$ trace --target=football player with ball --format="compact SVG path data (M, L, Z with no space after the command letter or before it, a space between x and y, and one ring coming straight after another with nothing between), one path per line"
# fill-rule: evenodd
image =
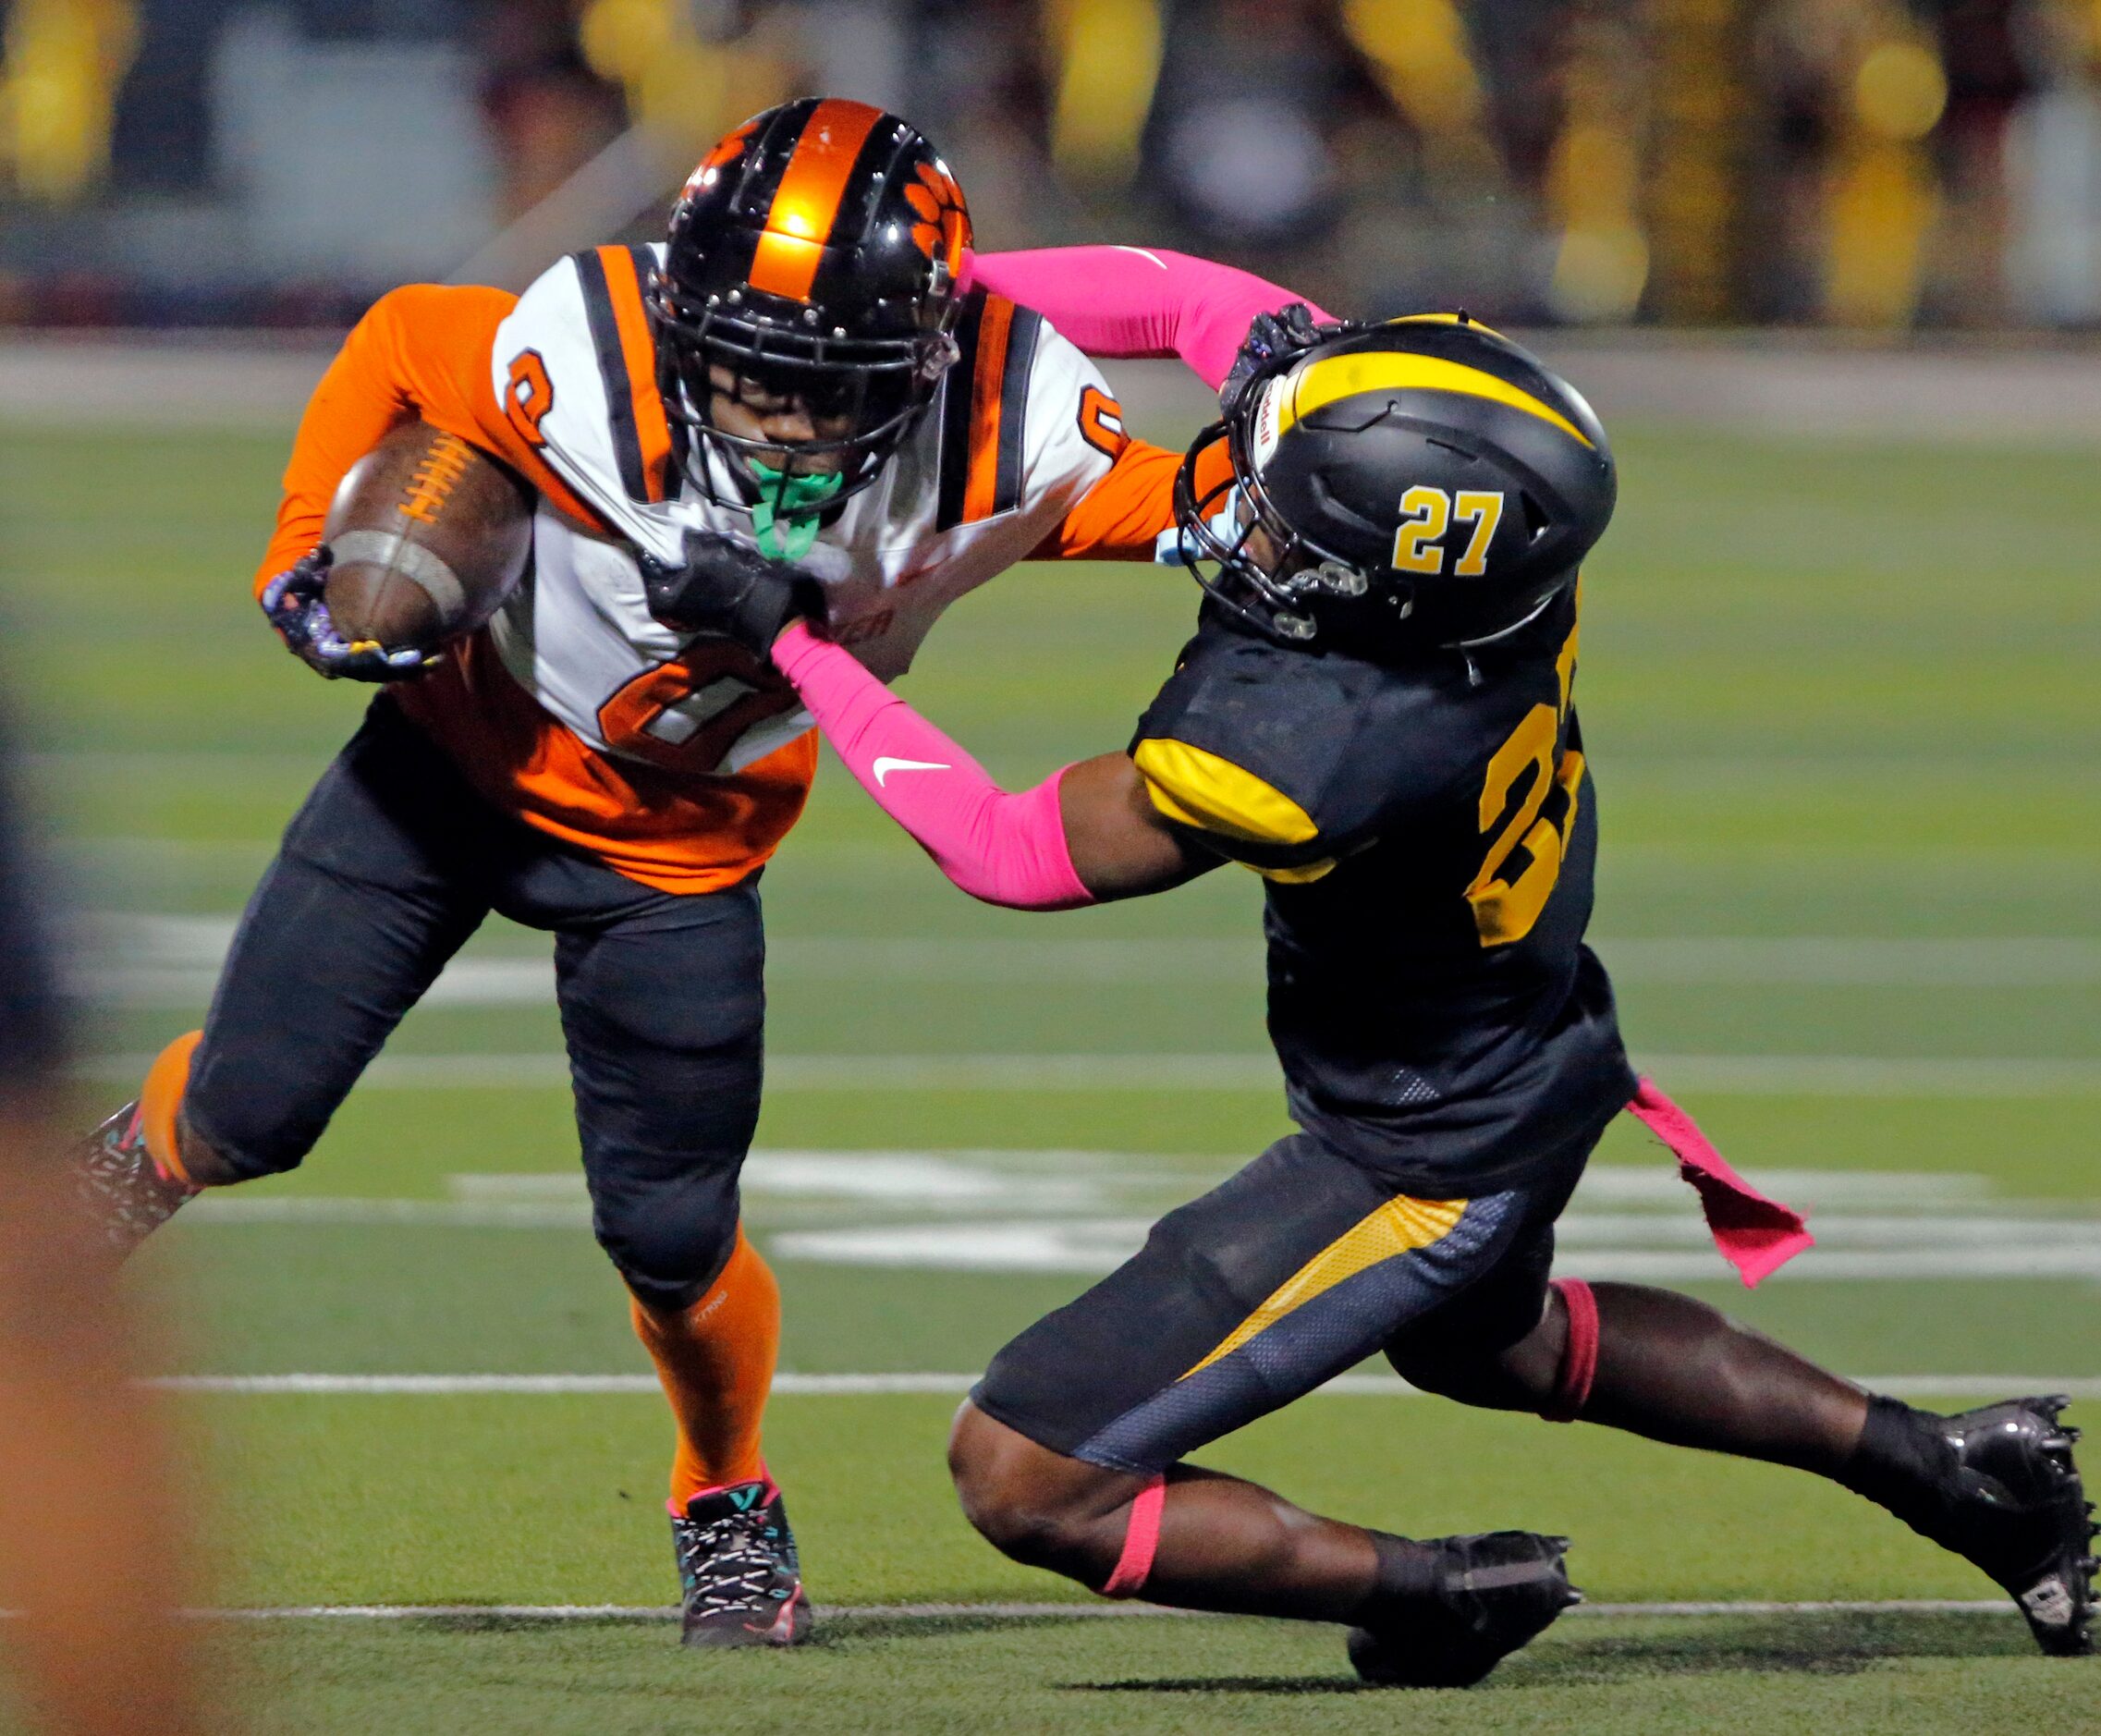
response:
M779 1332L776 1281L739 1228L738 1177L760 1105L763 990L758 874L804 804L817 740L793 688L760 654L690 613L695 590L751 596L792 562L800 601L886 679L900 673L947 605L1020 560L1152 556L1172 522L1177 455L1131 439L1098 372L1025 304L1030 261L971 260L964 198L927 139L898 117L850 102L809 99L766 112L722 140L686 183L664 245L599 247L562 260L523 293L412 285L385 297L354 330L313 395L297 438L257 594L285 644L321 674L385 685L294 820L241 920L203 1030L177 1039L80 1154L79 1176L115 1243L134 1244L197 1192L298 1166L388 1034L491 911L549 932L595 1232L631 1291L633 1326L654 1361L678 1424L670 1504L690 1644L791 1644L810 1624L796 1547L759 1438ZM1234 345L1254 312L1285 298L1262 281L1228 273L1124 342L1124 353ZM1187 261L1083 249L1174 287Z

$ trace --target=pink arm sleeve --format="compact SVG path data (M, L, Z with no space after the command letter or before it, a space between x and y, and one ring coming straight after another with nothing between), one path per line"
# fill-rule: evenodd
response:
M819 639L799 622L781 635L771 654L841 758L871 797L922 847L949 879L965 892L988 903L1041 911L1075 908L1096 901L1076 875L1057 801L1062 771L1025 793L1003 792L969 754L891 692L843 647Z
M1256 314L1304 299L1248 273L1170 251L1116 246L1090 246L1015 251L975 256L966 273L967 280L1045 316L1056 328L1089 355L1114 358L1178 356L1215 390L1224 381ZM1333 316L1309 303L1315 321L1327 322Z

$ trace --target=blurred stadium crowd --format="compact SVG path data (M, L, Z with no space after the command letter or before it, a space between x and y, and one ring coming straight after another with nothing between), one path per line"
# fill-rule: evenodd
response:
M2081 326L2101 321L2101 0L0 0L0 322L22 324L339 324L390 283L421 275L515 280L582 241L654 229L661 202L704 144L742 115L805 90L860 97L910 115L940 141L968 189L986 244L1150 238L1242 262L1362 312L1458 301L1502 319L1577 323L1818 324L1872 327Z

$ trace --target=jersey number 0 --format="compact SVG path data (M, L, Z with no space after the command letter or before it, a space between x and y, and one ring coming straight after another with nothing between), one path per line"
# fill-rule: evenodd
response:
M601 705L597 718L608 748L675 772L705 775L715 773L737 740L757 724L793 709L799 701L794 689L741 646L723 639L702 639L690 645L678 659L655 665L625 684Z

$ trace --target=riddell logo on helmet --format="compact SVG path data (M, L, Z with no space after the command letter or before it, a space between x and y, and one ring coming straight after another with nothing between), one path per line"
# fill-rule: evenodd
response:
M1256 408L1253 434L1253 447L1251 455L1255 470L1262 470L1275 451L1278 441L1279 401L1286 385L1284 379L1274 379L1263 387Z

